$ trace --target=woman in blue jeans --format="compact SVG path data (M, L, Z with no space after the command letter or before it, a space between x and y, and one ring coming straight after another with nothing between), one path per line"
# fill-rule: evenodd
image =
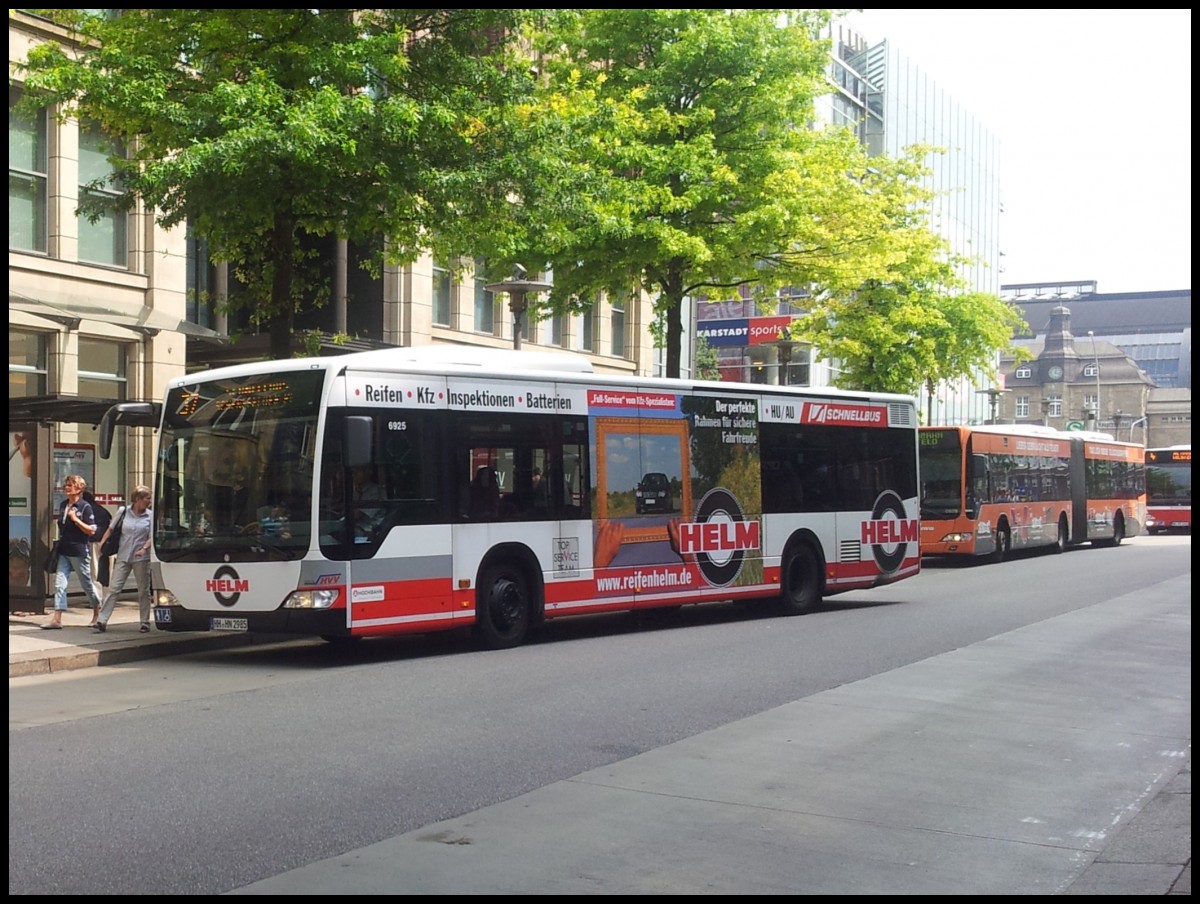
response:
M89 541L97 529L95 514L90 504L82 498L87 486L86 481L80 475L69 475L64 482L65 499L58 514L60 536L59 543L59 558L55 580L55 608L50 622L41 627L46 630L62 629L62 614L68 609L67 590L69 575L73 570L77 573L81 587L93 607L93 624L98 619L100 602L91 577L91 559Z

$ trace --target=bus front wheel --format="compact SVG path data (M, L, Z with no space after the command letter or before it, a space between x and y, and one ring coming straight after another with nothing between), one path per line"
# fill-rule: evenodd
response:
M821 571L819 561L809 546L800 543L786 555L782 570L781 590L778 608L785 615L797 615L807 613L819 603L821 592Z
M532 605L528 582L519 570L507 565L494 565L485 570L478 585L476 608L475 636L480 645L489 649L504 649L517 646L523 641L530 625Z
M1066 551L1069 541L1068 525L1065 515L1059 517L1058 530L1058 534L1053 550L1056 554L1060 554Z

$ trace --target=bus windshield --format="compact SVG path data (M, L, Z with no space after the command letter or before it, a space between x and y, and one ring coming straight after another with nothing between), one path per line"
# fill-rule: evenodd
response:
M172 389L166 399L157 467L155 549L163 561L229 561L299 559L309 548L317 425L324 371L284 371L200 382Z
M1191 466L1189 460L1185 462L1162 461L1148 463L1146 469L1147 502L1151 504L1166 505L1191 505Z
M956 517L961 513L962 453L958 432L952 430L940 431L927 430L920 433L920 518L938 520Z

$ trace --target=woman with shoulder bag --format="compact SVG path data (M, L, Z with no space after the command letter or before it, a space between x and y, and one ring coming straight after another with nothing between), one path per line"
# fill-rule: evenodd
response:
M87 487L86 480L78 475L69 475L64 482L65 499L61 505L57 518L59 525L58 560L55 572L55 608L50 622L41 626L45 630L62 629L62 615L68 608L67 589L70 573L75 570L83 591L93 606L93 623L98 619L100 602L91 577L91 563L90 540L96 531L95 515L91 505L82 497Z
M95 633L105 633L117 600L130 574L134 575L137 584L141 634L150 632L151 593L149 552L152 540L153 516L150 508L151 492L148 487L139 485L134 488L129 505L121 509L99 543L103 553L106 542L119 536L109 588L93 629Z

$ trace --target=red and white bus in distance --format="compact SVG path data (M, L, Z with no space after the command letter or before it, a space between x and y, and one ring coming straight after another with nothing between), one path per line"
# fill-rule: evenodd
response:
M1147 504L1147 531L1152 534L1167 531L1191 531L1191 444L1157 448L1148 448L1145 453Z
M481 646L514 647L537 623L554 617L742 599L770 601L788 615L810 610L825 595L914 577L919 571L916 400L900 395L598 375L582 355L443 347L383 349L331 358L246 364L173 380L162 406L155 483L154 581L156 626L165 630L245 630L316 635L332 640L472 627ZM111 443L112 422L130 422L129 404L115 407L102 426L101 449ZM653 485L654 504L638 500Z
M921 549L924 556L970 556L1002 561L1011 550L1046 547L1058 552L1082 542L1114 546L1141 532L1146 517L1142 445L1115 441L1107 434L1061 431L1037 425L981 425L920 428Z

